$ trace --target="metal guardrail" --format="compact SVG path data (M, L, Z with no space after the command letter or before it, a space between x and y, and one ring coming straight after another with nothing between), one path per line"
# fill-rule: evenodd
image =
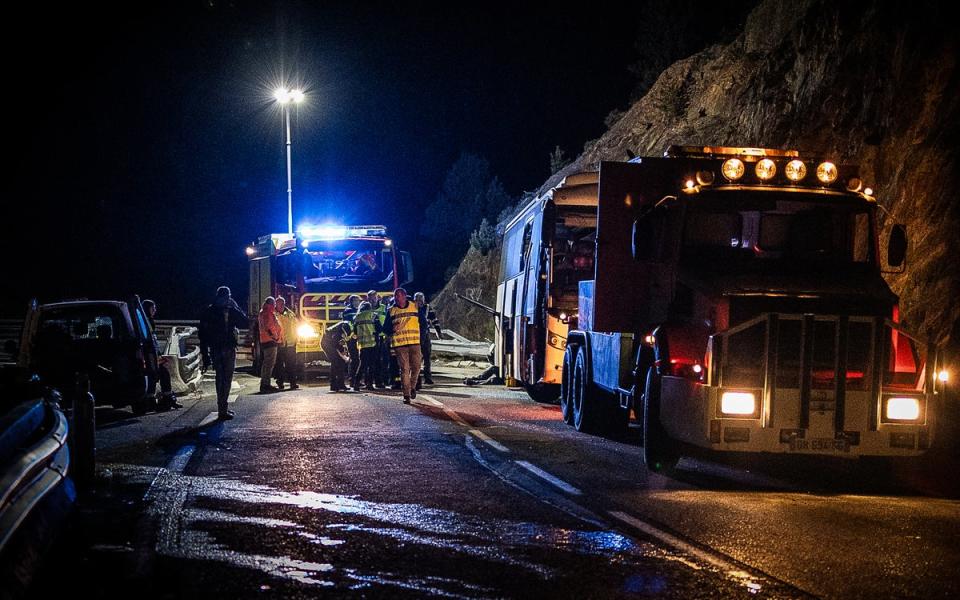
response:
M35 401L46 404L45 408L52 413L52 422L43 438L21 452L8 464L7 469L0 480L0 550L1 552L36 506L65 479L70 462L69 450L67 446L68 426L66 417L61 410L42 400Z

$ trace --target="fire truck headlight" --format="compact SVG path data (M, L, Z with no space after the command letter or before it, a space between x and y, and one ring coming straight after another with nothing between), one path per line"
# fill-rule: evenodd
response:
M946 369L939 371L937 374L937 378L939 382L943 383L947 383L949 380L949 373Z
M247 256L252 256L256 253L256 249L252 246L248 246L245 250Z
M801 181L807 174L806 164L799 160L792 160L785 165L785 175L790 181L797 182Z
M756 414L756 400L754 394L749 392L724 392L721 397L721 413L728 415L733 415L744 416Z
M298 326L297 331L298 336L302 339L310 339L320 337L317 331L310 323L303 323Z
M725 178L731 181L735 181L741 178L746 170L744 164L740 159L732 158L725 161L722 166L722 172Z
M830 162L824 162L817 166L817 177L822 184L831 184L837 179L838 171L836 165Z
M919 419L921 415L921 407L919 398L907 397L891 397L886 400L885 411L886 419L898 421L915 421Z
M762 159L756 164L755 169L756 176L763 181L767 181L771 179L775 176L777 170L775 162L769 159Z

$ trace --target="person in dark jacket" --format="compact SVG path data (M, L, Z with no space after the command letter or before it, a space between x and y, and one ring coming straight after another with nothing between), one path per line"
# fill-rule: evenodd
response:
M157 403L160 410L169 410L173 408L182 408L182 405L178 403L172 389L171 377L166 365L167 358L162 355L156 332L155 316L157 311L156 303L149 299L145 299L142 304L150 329L150 342L147 349L145 360L147 366L149 382L148 395L152 396L158 383L161 390L161 396Z
M340 321L325 330L321 343L322 348L331 364L330 383L331 392L347 391L345 380L349 359L350 359L346 344L347 337L351 335L351 324L346 321Z
M216 372L216 387L219 419L224 420L233 419L234 413L227 408L236 361L236 348L238 341L239 329L248 326L249 320L232 298L230 289L225 285L217 289L215 301L206 307L201 315L199 335L204 371L212 364Z
M349 353L350 359L348 367L349 382L350 386L356 390L359 386L359 383L357 374L360 362L359 349L355 332L352 331L351 335L347 339L347 348ZM353 294L348 297L347 303L342 315L342 320L350 322L351 326L359 310L359 306L361 302L360 296Z
M425 300L425 295L421 292L414 293L414 300L418 308L420 323L420 340L423 369L423 382L430 385L435 384L432 379L431 364L431 359L432 341L430 335L431 326L441 338L441 328L435 312Z

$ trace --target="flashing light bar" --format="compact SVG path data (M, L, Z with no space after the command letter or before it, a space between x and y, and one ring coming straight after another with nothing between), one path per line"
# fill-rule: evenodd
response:
M299 236L303 239L310 240L327 240L340 239L352 237L382 237L386 235L386 227L382 225L365 225L355 226L333 225L320 225L316 226L302 226L298 231Z

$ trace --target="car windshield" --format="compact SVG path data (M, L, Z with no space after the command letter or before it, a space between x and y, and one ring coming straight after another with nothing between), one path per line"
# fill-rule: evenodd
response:
M764 199L756 201L743 197L690 204L684 222L682 250L685 258L703 261L771 261L796 265L828 262L835 265L872 265L875 259L871 207L828 201L818 198L809 200L783 199Z

